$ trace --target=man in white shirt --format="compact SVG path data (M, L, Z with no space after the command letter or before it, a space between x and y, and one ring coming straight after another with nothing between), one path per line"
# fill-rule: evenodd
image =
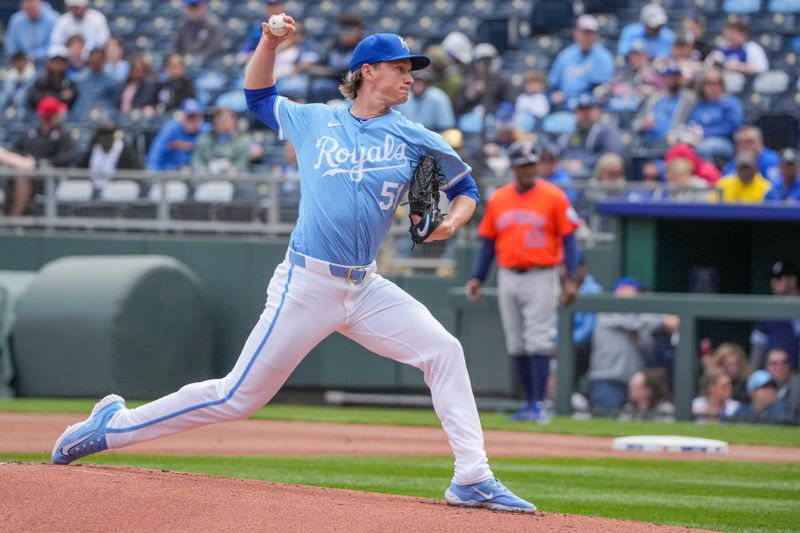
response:
M58 18L52 32L50 42L52 44L66 45L69 38L79 33L85 39L85 55L95 48L103 48L110 37L110 30L105 16L100 11L88 7L88 0L65 0L65 6L68 10Z

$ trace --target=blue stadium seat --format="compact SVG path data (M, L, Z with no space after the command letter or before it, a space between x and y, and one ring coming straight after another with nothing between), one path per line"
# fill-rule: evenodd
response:
M757 13L760 9L760 0L724 0L722 9L725 13L734 14L746 14Z
M575 129L576 121L574 113L567 111L558 111L546 116L542 124L542 132L552 135L558 135L572 132Z
M769 0L767 9L771 12L776 13L800 13L800 0Z

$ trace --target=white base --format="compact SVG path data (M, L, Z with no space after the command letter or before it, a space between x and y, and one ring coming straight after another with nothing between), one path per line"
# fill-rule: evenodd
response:
M710 439L680 436L658 435L634 436L615 438L611 449L625 451L638 451L658 453L684 453L688 452L703 453L728 453L728 444L723 441Z

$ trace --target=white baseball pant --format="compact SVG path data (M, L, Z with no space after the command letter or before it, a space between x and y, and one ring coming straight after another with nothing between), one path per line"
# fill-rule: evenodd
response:
M336 331L380 355L419 368L431 390L434 409L442 423L455 457L454 483L465 485L492 478L484 447L482 430L461 345L431 314L426 307L398 287L375 272L374 261L363 281L353 282L331 275L329 263L298 255L306 265L294 264L287 252L287 257L277 268L269 284L265 308L249 337L232 371L226 377L187 385L176 392L135 409L122 409L108 423L107 440L109 448L118 448L184 431L200 426L246 417L270 401L304 357L322 340Z

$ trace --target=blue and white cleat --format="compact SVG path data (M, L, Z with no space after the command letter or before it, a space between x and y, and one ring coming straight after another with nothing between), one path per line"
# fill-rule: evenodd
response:
M125 407L125 400L121 397L112 393L96 403L89 417L80 423L68 426L56 442L52 451L51 458L52 463L65 465L85 456L107 449L106 434L106 428L109 421L116 412Z
M491 510L511 512L532 512L536 511L536 506L518 497L508 489L496 477L482 482L470 485L457 485L453 483L445 492L445 500L450 505L465 507L475 507L486 508Z

